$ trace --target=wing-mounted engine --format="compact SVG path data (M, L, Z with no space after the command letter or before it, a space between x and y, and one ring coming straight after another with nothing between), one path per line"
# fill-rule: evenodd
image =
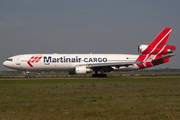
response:
M79 66L75 67L75 70L73 71L69 71L70 76L71 75L74 74L79 75L80 74L84 74L94 72L89 68L88 68L85 66Z
M138 52L142 54L147 54L158 55L156 54L161 55L165 55L173 52L173 50L176 50L176 46L166 45L165 45L161 47L159 46L160 47L154 46L145 45L142 45L138 46Z

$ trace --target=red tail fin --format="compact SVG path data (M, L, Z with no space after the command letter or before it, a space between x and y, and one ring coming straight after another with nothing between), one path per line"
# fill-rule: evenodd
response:
M172 28L164 28L155 38L149 45L144 45L140 46L139 51L140 49L140 53L145 54L160 55L164 55L168 53L171 53L173 49L174 50L177 48L174 46L166 45L167 40L172 30Z
M168 38L172 30L172 28L164 28L154 39L149 45L149 46L153 46L162 47L166 44Z
M149 45L142 45L138 47L138 51L143 54L141 55L139 55L138 59L135 61L140 62L144 62L141 64L137 64L137 65L140 69L153 66L160 64L165 63L169 61L169 57L170 57L173 55L162 57L162 55L165 55L169 53L173 53L171 52L176 49L176 46L174 46L166 45L167 40L172 30L172 28L164 28L154 39Z

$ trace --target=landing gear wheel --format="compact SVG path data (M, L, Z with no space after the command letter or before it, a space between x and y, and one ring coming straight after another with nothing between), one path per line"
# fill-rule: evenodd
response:
M26 76L28 80L30 77L30 71L26 71L26 74L28 76Z
M103 77L107 77L107 74L103 74Z
M92 77L97 77L97 74L92 74Z
M107 74L92 74L92 77L107 77Z
M30 75L27 75L27 79L31 78L30 77Z
M107 77L107 74L100 74L100 77Z

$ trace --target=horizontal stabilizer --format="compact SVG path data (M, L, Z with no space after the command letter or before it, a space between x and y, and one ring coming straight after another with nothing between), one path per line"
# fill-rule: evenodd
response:
M156 59L152 60L152 62L155 62L160 61L166 58L171 58L169 57L175 56L175 54L171 54L167 56L166 56Z

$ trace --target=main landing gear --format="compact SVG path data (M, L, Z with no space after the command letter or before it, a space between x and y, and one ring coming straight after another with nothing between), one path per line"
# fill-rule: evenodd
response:
M102 74L104 73L98 74L98 71L95 71L95 74L92 74L92 77L107 77L107 74Z
M92 77L107 77L107 74L92 74Z

